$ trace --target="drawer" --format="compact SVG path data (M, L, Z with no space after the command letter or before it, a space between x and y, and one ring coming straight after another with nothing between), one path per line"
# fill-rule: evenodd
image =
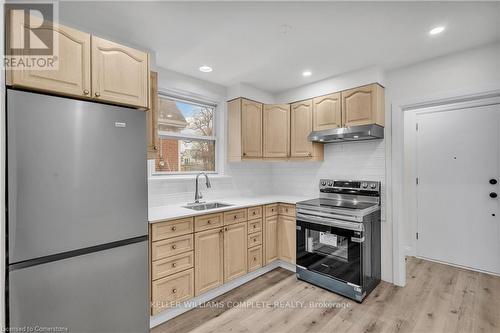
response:
M227 212L224 213L224 223L225 225L248 221L247 220L247 209L241 209L239 210L235 210Z
M185 252L193 250L193 233L188 235L181 236L174 238L172 238L152 243L151 256L153 261L161 259L175 255Z
M251 233L258 232L262 231L262 219L260 219L256 220L248 221L248 233Z
M279 204L279 214L282 215L293 217L295 217L295 205L287 204Z
M152 262L152 280L156 280L163 277L194 267L194 255L193 251L190 251L173 256L163 259Z
M194 269L189 269L184 271L162 278L152 282L152 311L154 315L165 309L175 306L177 302L182 302L194 297Z
M262 246L257 246L250 249L248 249L248 272L255 270L261 267L262 267Z
M266 205L265 208L265 216L268 217L278 215L278 204L272 204L270 205Z
M191 218L187 218L169 221L164 222L160 222L152 224L152 234L151 238L152 242L160 240L174 237L191 233L193 232L193 218L189 217Z
M258 207L254 207L248 208L247 212L248 214L248 218L249 220L254 219L261 218L262 216L262 206L256 206Z
M262 243L262 233L260 232L256 232L258 233L255 233L248 235L248 248L263 244Z
M206 230L214 228L223 226L223 214L208 214L210 215L196 216L194 222L194 226L195 232Z

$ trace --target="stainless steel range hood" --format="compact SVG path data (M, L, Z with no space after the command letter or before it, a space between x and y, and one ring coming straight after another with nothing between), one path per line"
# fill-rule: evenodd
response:
M308 137L308 140L313 142L334 143L339 142L362 141L366 140L381 139L384 137L384 127L374 124L369 125L364 125L340 128L318 131L312 131Z

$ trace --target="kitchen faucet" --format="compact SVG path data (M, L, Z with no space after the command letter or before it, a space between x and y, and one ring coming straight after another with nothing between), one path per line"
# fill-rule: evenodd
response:
M200 203L200 199L204 198L203 197L199 188L198 180L200 175L204 175L206 180L206 186L207 188L211 188L211 184L209 179L206 173L205 172L201 172L197 174L196 179L195 195L195 199L194 203Z

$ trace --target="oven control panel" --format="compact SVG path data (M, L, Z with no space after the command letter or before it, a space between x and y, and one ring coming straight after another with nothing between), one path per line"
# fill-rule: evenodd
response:
M357 191L361 191L380 192L380 182L375 181L343 180L321 179L319 185L320 191L325 192L345 192L346 190Z

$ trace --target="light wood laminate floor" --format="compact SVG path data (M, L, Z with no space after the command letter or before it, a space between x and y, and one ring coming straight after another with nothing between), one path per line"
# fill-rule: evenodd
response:
M414 258L407 258L407 286L402 288L383 282L360 304L296 279L294 274L281 268L276 269L213 300L212 307L196 308L151 330L151 333L222 332L391 332L500 332L500 277L480 273ZM243 301L247 306L233 307ZM322 308L317 305L330 305Z

